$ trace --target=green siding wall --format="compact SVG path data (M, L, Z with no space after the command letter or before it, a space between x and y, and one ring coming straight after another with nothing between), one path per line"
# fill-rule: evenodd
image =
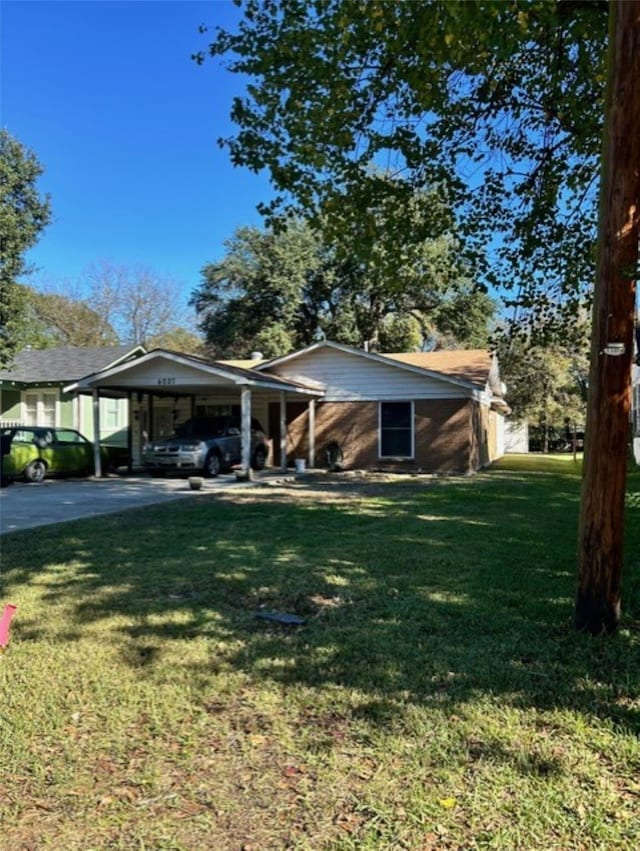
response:
M59 422L61 427L72 428L76 428L74 417L74 402L73 398L66 394L61 394L60 398L59 415Z
M16 421L20 419L21 410L20 408L21 394L19 390L3 389L0 393L0 417L5 420Z

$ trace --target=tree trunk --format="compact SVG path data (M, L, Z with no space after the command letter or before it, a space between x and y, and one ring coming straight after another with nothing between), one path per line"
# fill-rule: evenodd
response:
M628 433L629 423L635 294L640 228L640 0L614 0L610 5L608 80L602 160L597 274L594 291L593 322L583 485L579 534L578 583L575 612L575 628L594 634L614 632L619 624Z

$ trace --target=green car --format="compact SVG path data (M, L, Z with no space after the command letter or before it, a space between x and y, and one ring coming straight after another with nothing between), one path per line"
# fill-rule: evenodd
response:
M2 429L2 479L10 481L21 478L28 482L42 482L46 476L65 475L89 475L94 473L94 455L93 444L76 430L63 428L21 426ZM106 460L106 451L101 448L101 455Z

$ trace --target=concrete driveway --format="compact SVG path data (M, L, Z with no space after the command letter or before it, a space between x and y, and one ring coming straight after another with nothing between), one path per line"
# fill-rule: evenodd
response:
M230 488L258 484L266 478L283 477L281 472L265 471L252 483L238 483L233 475L222 475L214 479L205 479L201 491L191 490L188 479L182 478L152 478L145 476L112 477L103 479L59 479L46 480L40 484L28 484L17 482L0 490L0 534L81 518L86 518L174 500L185 499L218 492Z

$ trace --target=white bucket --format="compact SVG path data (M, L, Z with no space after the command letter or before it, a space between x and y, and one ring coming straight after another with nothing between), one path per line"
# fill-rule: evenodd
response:
M306 468L306 459L295 459L295 473L304 473Z

